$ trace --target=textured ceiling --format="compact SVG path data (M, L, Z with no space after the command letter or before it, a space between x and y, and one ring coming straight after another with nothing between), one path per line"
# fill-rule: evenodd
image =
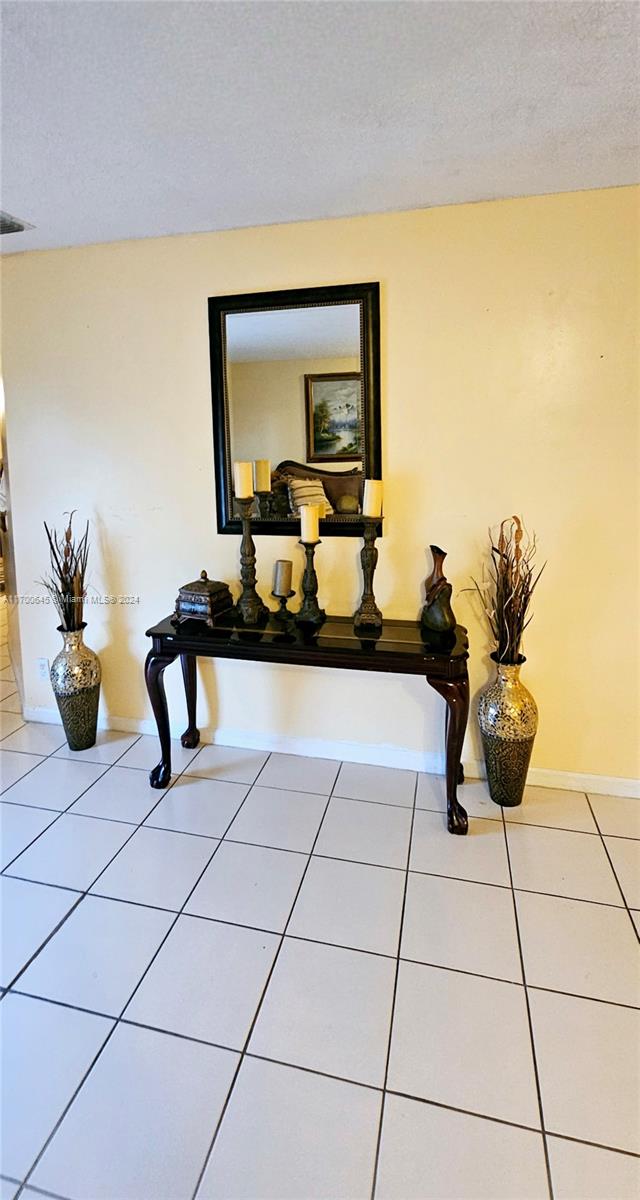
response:
M4 252L281 222L630 183L638 180L638 4L624 2L457 0L414 2L303 0L112 2L12 2L3 5L2 209L35 225L35 229L1 238Z

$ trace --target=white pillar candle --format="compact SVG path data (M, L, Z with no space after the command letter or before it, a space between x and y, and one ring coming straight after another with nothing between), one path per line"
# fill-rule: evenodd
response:
M259 493L271 492L271 464L270 460L255 460L254 465L254 481L255 491Z
M382 480L366 479L364 484L363 515L371 517L380 517L382 514Z
M233 466L234 486L234 493L237 498L248 498L254 495L253 486L253 466L251 462L246 462L236 461Z
M302 505L300 509L301 523L301 541L305 543L315 543L319 541L319 505Z
M277 560L274 565L273 594L279 597L288 597L291 591L292 573L292 561L288 560Z

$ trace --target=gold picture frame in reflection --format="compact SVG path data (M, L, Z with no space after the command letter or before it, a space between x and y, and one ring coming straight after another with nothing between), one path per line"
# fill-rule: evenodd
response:
M358 461L362 458L361 432L362 428L362 378L359 372L304 374L307 462L335 462Z

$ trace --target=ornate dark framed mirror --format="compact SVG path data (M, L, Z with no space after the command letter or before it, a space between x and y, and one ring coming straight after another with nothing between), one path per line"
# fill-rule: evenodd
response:
M208 305L218 532L239 534L241 526L233 498L233 461L254 462L256 494L252 527L259 534L296 534L300 527L299 504L323 496L326 514L320 523L320 536L360 535L363 527L361 517L364 479L381 477L379 308L378 282L211 297Z

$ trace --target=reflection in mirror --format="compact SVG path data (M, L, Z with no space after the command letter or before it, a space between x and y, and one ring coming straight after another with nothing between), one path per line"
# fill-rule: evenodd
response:
M232 460L248 461L268 460L271 468L270 501L261 509L263 517L296 518L301 500L325 501L325 517L337 512L358 513L361 501L362 467L362 391L360 361L360 305L353 304L228 314L226 318L226 376ZM332 473L344 470L346 463L353 477L341 495L326 487L314 466ZM292 480L305 474L300 468L309 464L308 477L316 481L311 493L301 480L297 486Z
M270 459L275 466L281 459L324 463L328 469L339 469L344 461L361 463L360 305L346 305L231 314L226 317L227 377L232 456L234 460Z
M210 299L210 316L214 426L218 473L219 528L224 532L237 515L232 495L231 468L234 461L258 463L254 485L257 493L255 515L261 522L285 523L298 522L301 503L319 503L327 523L352 523L361 515L364 478L379 471L379 433L377 285L352 286ZM270 303L277 296L281 303Z

